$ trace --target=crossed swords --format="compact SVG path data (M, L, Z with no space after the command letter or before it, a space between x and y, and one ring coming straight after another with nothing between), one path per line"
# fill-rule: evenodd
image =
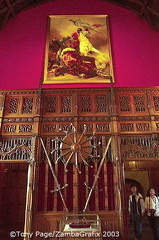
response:
M45 153L50 169L56 184L57 189L55 190L51 190L51 192L59 192L61 199L63 203L64 207L67 213L69 211L66 205L66 203L63 195L61 190L68 186L68 184L66 184L62 187L60 187L60 185L56 176L55 172L53 168L49 157L43 141L41 137L40 140ZM88 206L88 204L90 200L93 190L94 190L99 177L100 172L105 159L107 153L111 142L112 137L110 137L107 144L102 158L96 174L95 177L94 181L92 185L92 187L88 187L90 190L84 207L83 212L85 212ZM87 187L86 183L85 184Z
M49 157L47 152L43 141L41 137L40 139L41 143L45 153L46 157L47 158L50 169L56 184L57 189L56 190L52 190L52 192L56 192L55 191L59 192L61 199L63 203L64 207L66 210L67 213L68 211L68 209L65 202L64 197L61 190L65 187L66 187L69 185L67 183L67 186L66 185L61 188L57 178L55 172L53 168Z

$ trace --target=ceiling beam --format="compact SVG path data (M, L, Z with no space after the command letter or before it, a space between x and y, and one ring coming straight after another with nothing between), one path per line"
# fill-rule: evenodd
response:
M7 7L8 7L13 18L16 18L16 14L14 10L10 1L9 0L5 0Z
M153 30L157 32L157 28L156 24L152 21L152 19L147 11L145 11L144 14L146 19L150 25L152 29Z
M0 27L0 31L2 31L7 23L9 19L10 13L10 12L9 8L7 12L6 12L4 20L1 22Z
M132 11L138 15L140 19L144 18L150 24L152 28L156 31L157 28L159 24L159 9L153 5L153 1L158 1L156 0L99 0L102 1L109 2L119 6L123 7ZM1 24L2 25L6 24L7 22L11 17L16 18L17 14L24 11L34 7L45 3L51 1L56 1L54 0L29 0L31 1L25 0L13 0L15 1L9 0L0 0L0 18L2 18L0 25L0 28L2 28ZM152 4L148 4L151 3L152 1Z
M150 0L144 0L141 11L140 10L139 17L142 18L143 18L145 12L148 4L150 3Z
M155 23L154 23L152 18L150 17L149 12L147 7L148 5L151 1L152 0L144 0L144 2L143 2L141 10L139 14L139 18L141 18L145 17L145 18L150 25L153 30L156 31L157 31L157 28Z
M159 18L159 12L158 12L153 9L149 7L147 7L147 10L154 15Z

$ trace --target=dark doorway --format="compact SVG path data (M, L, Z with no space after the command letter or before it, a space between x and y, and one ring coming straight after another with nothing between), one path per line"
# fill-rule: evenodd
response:
M6 240L11 239L10 235L9 235L11 231L22 231L22 233L24 229L25 209L26 197L27 175L28 164L15 163L11 163L5 164L7 163L3 164L0 164L0 175L1 173L0 182L0 189L1 193L0 198L0 213L1 211L0 218L0 240Z
M134 240L135 237L134 234L133 228L130 222L128 210L128 203L129 195L131 194L130 187L132 185L136 185L139 192L140 193L141 193L144 198L145 196L145 191L144 187L140 182L133 179L127 179L126 177L125 182L125 201L126 199L125 203L126 211L128 231L128 240ZM152 232L149 225L146 213L143 217L143 238L144 240L148 240L153 239ZM139 175L139 170L138 173ZM142 175L142 170L141 173Z

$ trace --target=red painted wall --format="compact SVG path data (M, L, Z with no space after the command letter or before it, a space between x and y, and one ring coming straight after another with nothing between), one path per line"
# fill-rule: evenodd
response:
M16 19L11 20L0 34L0 89L11 89L34 88L38 88L39 80L43 74L43 68L45 45L47 22L47 15L68 14L100 14L109 15L110 28L111 34L112 49L113 55L116 87L140 87L159 86L159 32L153 32L146 21L138 19L137 15L126 9L98 0L70 0L56 0L19 14ZM90 84L74 84L70 85L64 84L62 85L46 85L43 87L90 87ZM103 87L108 86L108 84L91 84L92 87Z

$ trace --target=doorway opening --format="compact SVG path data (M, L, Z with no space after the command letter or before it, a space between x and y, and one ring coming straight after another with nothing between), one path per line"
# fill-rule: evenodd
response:
M7 240L11 239L10 234L11 231L19 231L23 232L24 230L25 214L26 198L27 180L27 176L28 164L22 163L1 163L0 166L0 192L1 190L0 199L0 240L4 239Z
M147 189L148 191L149 187L153 187L158 191L159 186L158 181L159 183L159 161L152 160L150 161L129 161L124 163L125 183L125 209L126 223L128 235L128 240L133 240L135 237L132 224L130 223L130 219L128 211L128 203L129 195L131 194L130 187L132 185L136 185L138 189L138 190L143 196L145 198L147 194ZM146 213L143 217L143 238L144 240L148 240L153 239L152 231L151 231Z
M126 194L129 195L131 194L130 190L130 186L132 185L136 185L138 189L138 190L143 196L144 197L145 197L148 189L150 185L149 180L149 175L148 171L141 170L143 171L135 170L127 170L129 171L125 171L125 180Z

